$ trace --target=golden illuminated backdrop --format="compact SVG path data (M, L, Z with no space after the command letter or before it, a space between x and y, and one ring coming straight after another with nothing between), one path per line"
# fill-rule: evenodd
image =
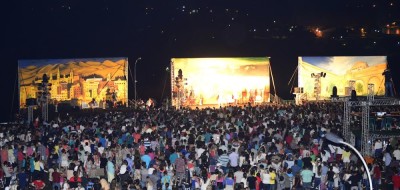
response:
M128 96L128 83L127 79L128 65L128 58L93 58L91 59L66 59L32 60L19 60L19 93L20 107L26 107L26 98L37 98L37 84L41 83L43 74L45 74L49 77L49 81L52 85L51 90L51 102L68 102L72 104L86 104L94 99L99 103L112 97L111 94L115 94L116 101L126 103Z
M180 101L180 105L204 105L238 103L257 102L264 102L269 101L270 89L269 69L270 65L268 57L251 57L249 58L173 58L171 62L171 77L173 104L177 105ZM182 70L182 77L179 79L179 70Z
M354 87L358 95L366 96L368 92L368 84L374 84L374 95L383 95L385 91L384 81L384 77L382 74L387 67L387 63L386 56L335 56L333 57L298 57L298 86L303 88L305 93L307 93L307 97L311 99L316 96L314 95L315 79L310 75L321 73L321 72L326 73L325 77L320 79L320 84L321 88L320 93L320 98L329 98L332 94L333 85L337 87L338 96L344 96L349 86L349 81L351 80L355 81Z

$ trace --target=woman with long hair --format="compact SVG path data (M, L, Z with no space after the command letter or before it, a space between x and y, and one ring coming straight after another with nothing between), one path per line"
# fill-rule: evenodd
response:
M303 188L302 189L301 177L298 173L294 178L293 181L293 185L292 189L295 190L302 190Z

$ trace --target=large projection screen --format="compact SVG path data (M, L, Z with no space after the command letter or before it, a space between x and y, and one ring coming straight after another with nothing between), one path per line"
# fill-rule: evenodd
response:
M268 102L270 97L270 80L269 78L270 64L268 57L248 57L244 58L173 58L171 61L171 81L172 105L177 106L210 105L222 105L252 103L257 103ZM178 74L181 70L181 76Z
M19 96L20 108L26 107L26 99L37 99L39 95L38 85L42 82L43 75L46 74L49 78L49 83L52 84L50 92L50 104L55 103L69 103L74 106L88 107L88 104L96 99L97 105L102 105L101 102L112 101L124 104L128 102L128 58L124 57L119 57L115 58L96 58L74 59L53 59L31 60L18 60Z
M364 96L368 95L368 84L374 84L374 95L384 95L385 90L384 81L384 77L382 74L387 67L387 56L332 56L328 57L298 57L298 87L303 87L303 92L307 94L310 99L316 98L317 86L320 85L319 93L321 98L329 98L332 94L333 85L337 87L337 92L339 96L348 96L350 95L349 91L351 83L356 91L357 95ZM326 73L324 77L319 77L321 72Z

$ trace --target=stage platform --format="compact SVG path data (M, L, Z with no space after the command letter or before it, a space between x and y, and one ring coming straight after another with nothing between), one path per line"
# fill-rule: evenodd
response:
M188 105L182 106L183 108L196 109L205 109L209 108L214 109L214 108L216 109L230 107L246 107L250 105L248 104L240 103L242 104L237 103L239 104L221 104L223 105L216 104L212 104L194 105ZM263 103L257 103L249 104L253 107L263 105L276 105L276 103L265 102Z

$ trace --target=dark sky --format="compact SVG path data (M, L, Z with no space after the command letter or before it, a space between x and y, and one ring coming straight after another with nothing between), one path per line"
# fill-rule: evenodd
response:
M165 70L171 57L238 57L271 56L271 62L278 94L285 98L291 98L288 82L297 65L297 56L368 55L389 55L389 64L399 63L398 53L400 46L399 37L383 35L381 31L362 39L351 35L349 30L364 27L369 31L380 30L389 23L400 22L400 2L387 0L346 0L324 1L310 0L304 1L282 0L271 1L263 0L156 0L42 0L19 0L1 2L0 8L1 28L0 54L3 67L0 72L4 104L1 120L5 120L17 110L17 92L15 79L17 75L17 64L19 59L83 58L104 57L128 57L132 66L135 59L142 56L142 60L138 65L138 95L143 98L152 97L160 99L163 92L164 81L169 78ZM312 27L318 27L331 33L318 40L308 29ZM170 88L166 88L164 95L169 93ZM339 36L344 36L344 39L337 40ZM128 89L133 93L133 86Z

